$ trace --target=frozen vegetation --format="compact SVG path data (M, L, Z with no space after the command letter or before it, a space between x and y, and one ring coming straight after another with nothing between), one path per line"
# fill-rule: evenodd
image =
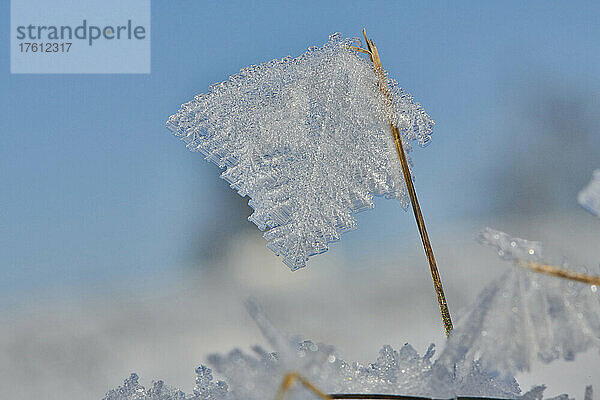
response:
M254 347L251 355L236 349L225 355L213 355L208 358L215 372L224 377L224 381L215 379L211 369L203 365L196 368L196 386L191 394L186 394L159 381L154 382L148 389L140 385L137 374L133 374L118 388L110 391L103 400L212 400L273 399L286 373L293 371L301 374L326 393L367 393L398 394L439 398L454 398L458 396L474 396L504 398L542 399L545 386L540 385L523 394L516 380L507 374L499 374L497 370L486 370L483 365L469 355L460 354L461 361L452 362L448 354L459 354L455 351L456 343L450 339L442 356L433 362L435 352L433 343L421 357L410 344L406 344L398 350L386 345L381 349L375 362L368 364L344 361L331 346L284 335L272 326L255 302L248 302L248 309L275 352L270 352L260 347ZM315 396L298 384L288 392L289 399L309 399ZM591 400L591 386L586 391L586 400ZM477 327L469 332L474 335L481 335ZM568 399L568 395L561 395L557 399ZM502 328L489 325L487 329Z
M283 335L272 326L255 303L250 302L248 308L275 352L270 352L258 347L253 348L253 354L246 354L237 349L225 355L213 355L208 359L216 372L225 377L227 383L214 380L210 369L203 366L198 367L194 393L187 396L160 383L155 383L148 390L140 386L136 374L127 379L122 387L108 393L105 400L117 400L224 399L272 399L285 374L290 371L297 371L327 393L393 393L439 397L453 397L457 395L483 395L512 398L519 395L520 389L514 378L508 377L497 378L484 371L475 363L464 368L462 364L448 367L440 363L433 362L434 348L432 344L422 357L408 343L398 350L384 345L375 362L367 365L345 361L338 356L333 347ZM291 398L312 398L305 388L297 386L290 393Z
M433 122L420 106L392 80L388 80L391 96L391 107L387 107L371 63L347 47L360 44L335 33L323 47L313 47L297 58L288 57L245 68L225 82L212 85L208 93L197 96L169 118L167 126L193 150L199 151L225 171L220 175L241 195L250 197L249 205L255 210L249 219L265 232L268 247L293 270L304 267L309 256L325 252L329 243L338 240L341 234L356 227L352 213L373 207L373 195L397 199L406 209L408 200L400 166L387 120L394 122L400 130L407 149L411 140L424 145L430 140Z
M510 376L524 370L529 370L532 364L539 360L547 363L557 359L573 360L576 354L594 347L597 352L600 348L600 292L596 286L545 275L516 266L507 270L502 276L491 283L480 293L474 307L459 321L439 360L450 365L458 361L469 363L477 362L486 369ZM501 258L513 261L542 261L541 243L513 237L505 233L488 228L479 235L480 241L495 248Z
M360 44L335 33L323 47L312 48L297 58L288 57L247 68L183 105L177 114L170 117L167 126L193 150L198 150L225 171L221 174L240 195L249 197L254 211L249 219L265 232L268 247L293 270L304 267L308 257L326 251L329 243L338 240L341 233L357 227L352 213L373 207L373 195L396 199L406 208L409 201L387 121L393 121L400 129L406 148L412 140L424 145L429 141L434 121L392 80L387 80L391 90L391 107L387 107L371 64L348 47ZM578 352L600 348L600 295L596 286L533 273L519 265L525 262L543 262L543 245L488 228L479 235L480 242L493 247L501 258L516 264L482 290L472 307L461 316L437 359L433 343L421 356L409 343L396 350L384 345L374 363L344 361L332 346L282 334L270 322L255 302L248 302L248 309L271 348L254 347L250 354L236 349L224 355L210 355L208 365L197 367L194 393L186 394L159 381L145 389L133 373L122 386L107 393L105 400L246 400L273 399L285 375L293 370L327 393L376 393L448 398L460 396L542 399L545 386L536 386L524 395L514 376L538 361L547 363L559 359L572 360ZM579 194L579 202L591 212L600 213L600 171L596 171L592 183ZM287 395L292 399L313 398L307 389L297 384ZM586 400L593 398L590 386L585 393Z
M225 355L213 355L208 358L211 367L225 380L216 380L208 366L197 367L196 385L192 394L187 395L158 381L147 389L139 384L137 375L133 374L120 387L109 392L104 400L135 400L208 399L212 400L273 399L286 373L293 371L299 373L327 393L376 393L448 398L460 396L474 396L504 398L542 399L545 386L540 385L523 394L513 374L528 369L537 361L548 363L560 358L572 361L577 353L593 348L597 351L600 347L600 293L595 286L538 274L513 265L500 277L484 288L471 308L460 318L439 357L435 360L433 343L422 356L408 343L398 350L386 345L381 349L375 362L367 364L343 360L331 346L284 335L273 326L255 302L249 301L246 306L272 348L268 350L255 346L251 355L236 349ZM487 228L478 237L482 243L494 247L501 258L513 261L542 261L543 250L541 243L513 237L505 233ZM306 388L298 385L289 392L290 399L312 398ZM587 386L584 399L592 400L592 388ZM568 399L568 395L560 395L560 399Z

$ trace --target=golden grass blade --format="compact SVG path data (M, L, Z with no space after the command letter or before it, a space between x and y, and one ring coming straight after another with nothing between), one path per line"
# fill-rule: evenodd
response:
M401 137L398 128L390 124L393 135L396 148L401 164L402 170L407 187L415 218L429 265L432 278L442 319L444 326L447 337L453 329L453 325L444 292L441 279L437 267L432 247L428 235L412 179L403 147Z
M594 276L567 270L554 266L540 263L532 261L518 260L517 265L521 267L529 269L533 271L557 277L580 282L592 285L600 286L600 276Z
M414 215L422 241L425 252L430 268L430 270L446 335L448 336L452 330L453 326L450 314L433 251L428 235L410 172L399 129L390 122L390 127L399 159L412 206ZM388 102L391 102L389 89L378 51L373 41L368 38L366 33L366 29L363 28L363 33L368 50L361 49L357 50L369 55L374 67L375 72L379 80L379 88L386 98Z
M332 400L331 397L320 390L308 380L295 372L291 372L286 374L281 384L277 394L275 400L284 400L286 394L296 382L300 382L306 388L311 391L323 400Z

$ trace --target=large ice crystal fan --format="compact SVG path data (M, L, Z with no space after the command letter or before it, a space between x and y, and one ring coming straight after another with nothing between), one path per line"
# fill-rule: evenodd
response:
M388 80L390 99L386 99L378 87L378 80L372 65L349 47L360 44L358 39L346 39L335 33L323 47L310 49L297 58L288 57L243 69L227 81L212 85L208 93L198 95L168 119L167 126L193 150L201 151L210 160L225 170L221 176L241 195L250 197L249 205L255 210L249 219L265 232L268 247L293 270L304 267L309 256L325 252L329 243L338 240L341 234L356 227L352 213L373 207L373 195L397 199L405 209L408 205L406 190L390 129L390 121L398 127L405 142L415 140L424 146L430 138L433 122L420 106L392 80Z

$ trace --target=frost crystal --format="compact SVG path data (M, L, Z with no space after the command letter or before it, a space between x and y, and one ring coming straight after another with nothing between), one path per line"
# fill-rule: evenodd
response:
M600 348L600 292L596 286L531 272L521 268L512 268L483 290L472 308L458 323L451 335L439 361L448 365L461 360L464 364L478 363L487 370L510 375L522 370L528 370L533 362L538 359L547 363L559 358L573 360L576 353L585 351L591 347ZM496 248L501 257L513 260L522 259L538 260L542 249L540 243L511 237L505 233L487 228L480 236L483 242Z
M161 381L155 381L151 388L147 389L139 384L139 379L137 374L133 373L124 382L123 386L109 391L105 397L105 399L116 400L183 400L188 399L182 391L168 387Z
M600 217L600 169L595 170L591 181L578 195L578 203L592 213Z
M392 120L399 128L408 151L409 141L416 140L423 146L429 141L433 122L420 106L392 80L387 80L391 90L391 107L386 106L371 64L347 46L360 44L358 39L346 39L335 33L322 48L313 47L297 58L288 57L243 69L227 81L212 85L209 93L196 96L167 121L167 126L193 150L201 151L206 158L225 170L221 176L241 195L250 197L249 205L255 210L249 219L265 232L268 247L293 270L304 267L309 256L325 252L329 243L338 240L341 234L356 227L352 213L373 207L373 195L397 199L405 209L409 202L388 123Z
M215 381L209 368L202 366L196 369L197 377L194 393L186 396L182 392L166 387L161 382L155 383L150 390L139 385L136 374L126 380L123 386L108 393L104 400L256 400L273 399L285 374L291 371L299 373L327 393L383 393L426 396L437 398L453 398L458 395L515 398L521 391L513 377L495 377L489 374L476 363L467 365L459 363L448 368L443 364L431 361L434 353L432 344L422 357L408 344L396 351L390 346L383 346L375 363L365 364L343 361L331 346L315 343L311 341L291 338L277 331L270 323L255 303L249 303L249 311L276 352L269 352L259 347L253 347L253 354L248 354L236 349L225 355L211 355L208 360L217 373L225 378L229 385L221 381ZM311 399L315 397L299 384L293 388L286 399Z
M230 395L235 399L251 399L272 398L286 373L292 371L298 372L315 384L322 390L329 393L397 393L427 396L452 396L456 394L511 396L518 394L519 389L514 379L510 378L501 380L493 379L476 365L448 369L444 366L435 364L432 360L434 352L432 344L422 357L408 343L397 351L390 346L383 346L375 363L366 364L346 362L337 354L332 346L316 343L311 341L288 337L279 332L268 320L256 303L249 302L249 311L276 352L270 353L259 347L254 347L254 355L248 355L236 349L225 355L213 355L209 357L209 362L220 375L224 376L231 385ZM303 398L308 397L305 388L296 387L291 394Z
M542 259L542 243L535 241L531 241L519 238L513 237L503 232L486 227L478 236L478 240L483 244L489 245L496 248L498 255L505 260L514 261L521 260L538 261Z

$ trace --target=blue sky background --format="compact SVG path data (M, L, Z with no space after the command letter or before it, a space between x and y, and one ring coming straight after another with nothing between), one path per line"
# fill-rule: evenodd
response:
M191 97L250 64L302 53L307 47L324 43L330 33L339 31L348 36L358 36L365 25L381 52L384 66L425 108L437 122L431 145L414 153L417 190L434 237L436 228L469 217L485 217L499 212L498 199L511 190L498 177L515 154L524 151L532 158L571 146L567 126L564 140L552 148L545 147L544 126L534 122L545 97L576 101L574 108L556 108L558 114L572 110L590 126L597 126L600 101L600 2L408 2L238 1L232 2L156 1L152 2L152 73L147 75L10 75L10 2L1 4L0 47L0 107L2 126L0 160L0 299L5 304L23 301L42 288L58 293L71 287L92 287L130 281L168 279L171 271L196 262L189 255L189 245L230 215L223 207L217 167L202 161L199 153L191 153L164 127L166 119ZM398 205L380 200L376 209L359 216L360 231L348 236L348 245L384 236L416 235L411 215L400 214ZM572 192L568 192L558 206L577 208ZM590 175L577 177L583 183L590 177L593 161L600 168L599 156L582 167ZM560 176L561 165L555 165L547 174ZM598 131L590 139L598 146Z

